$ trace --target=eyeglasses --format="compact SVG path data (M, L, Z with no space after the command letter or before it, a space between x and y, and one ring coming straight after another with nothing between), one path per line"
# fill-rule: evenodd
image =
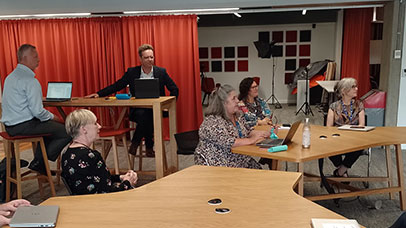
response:
M358 88L358 86L356 85L352 85L351 89L352 88Z
M258 85L254 86L249 87L252 89L257 89L258 87Z

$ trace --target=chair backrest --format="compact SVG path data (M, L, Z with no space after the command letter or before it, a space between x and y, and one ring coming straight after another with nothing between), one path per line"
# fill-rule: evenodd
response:
M184 155L190 154L194 154L194 152L198 144L199 140L198 130L194 130L194 131L183 132L181 133L175 134L175 137L178 149L177 153L180 154L186 154Z
M253 77L253 79L259 87L260 84L260 77Z
M209 77L205 77L204 79L203 77L202 86L202 91L206 93L211 93L215 88L215 84L214 79Z

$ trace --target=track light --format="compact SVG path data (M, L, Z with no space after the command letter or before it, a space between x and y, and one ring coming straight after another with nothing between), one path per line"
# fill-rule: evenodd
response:
M237 17L241 18L242 17L239 13L235 12L234 11L234 15Z
M302 15L306 15L307 11L308 10L304 9L302 11Z

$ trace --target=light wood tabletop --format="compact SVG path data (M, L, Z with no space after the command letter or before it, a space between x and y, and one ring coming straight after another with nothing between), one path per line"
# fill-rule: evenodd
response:
M174 136L177 132L176 119L176 97L172 96L161 96L163 97L148 99L135 99L133 98L125 100L120 100L113 98L106 97L96 98L72 98L71 100L62 102L51 102L43 101L44 106L52 107L56 107L62 116L66 119L66 114L63 109L63 107L126 107L149 108L153 109L154 133L154 143L156 170L156 179L161 178L165 175L178 171L178 162L176 142ZM165 150L163 136L163 118L162 111L167 109L169 113L169 133L170 137L169 154L168 159L164 159L165 154ZM127 112L127 109L123 109L120 114L114 128L118 129L123 119ZM168 164L166 169L165 167L165 160Z
M301 175L300 173L236 168L197 166L193 166L133 190L115 193L79 196L52 197L41 204L44 205L60 205L60 212L57 224L57 228L88 227L177 227L277 227L311 227L310 222L311 218L320 218L343 219L345 218L296 194L293 190ZM208 205L207 201L214 198L219 198L224 202L219 206ZM220 207L230 208L231 212L227 214L216 214L214 209Z
M394 188L392 182L393 176L389 167L392 167L391 159L387 159L387 176L383 178L382 177L370 178L368 179L372 181L387 181L389 186L378 190L374 189L362 191L359 189L353 189L356 193L347 194L345 193L332 195L325 197L308 197L314 200L337 198L348 196L372 194L387 192L399 192L402 210L406 210L406 202L404 186L403 169L403 162L400 144L406 143L406 127L378 127L371 131L367 132L340 130L336 127L329 127L314 125L311 126L311 145L309 149L303 149L301 145L302 139L302 124L297 131L290 144L288 144L288 150L275 153L271 153L266 150L253 145L237 147L232 149L233 153L255 156L274 159L280 161L285 161L298 163L298 171L304 174L304 162L336 155L377 146L386 146L386 152L387 156L391 156L389 146L394 144L395 150L398 180L398 186ZM298 188L299 194L303 195L303 178L301 178ZM351 178L350 181L367 180L368 178ZM280 130L280 137L283 138L287 132L286 130ZM267 130L270 127L261 127L257 129ZM327 138L320 138L320 136L326 136ZM337 133L340 136L332 136Z

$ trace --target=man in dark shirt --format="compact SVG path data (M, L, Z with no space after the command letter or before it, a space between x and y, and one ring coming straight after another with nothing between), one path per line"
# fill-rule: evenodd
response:
M141 65L135 67L129 68L122 78L117 81L113 84L93 94L89 95L85 97L92 98L103 97L121 90L128 85L130 90L131 94L135 94L135 90L134 79L144 79L159 78L160 96L165 96L165 86L170 92L170 96L178 96L179 90L174 82L167 73L165 68L154 66L154 50L152 46L148 44L144 44L139 47L138 52L140 57ZM153 145L153 116L152 109L138 108L130 109L130 120L137 122L135 133L132 139L132 143L129 152L135 155L137 149L143 137L145 140L147 156L152 157L154 156Z

